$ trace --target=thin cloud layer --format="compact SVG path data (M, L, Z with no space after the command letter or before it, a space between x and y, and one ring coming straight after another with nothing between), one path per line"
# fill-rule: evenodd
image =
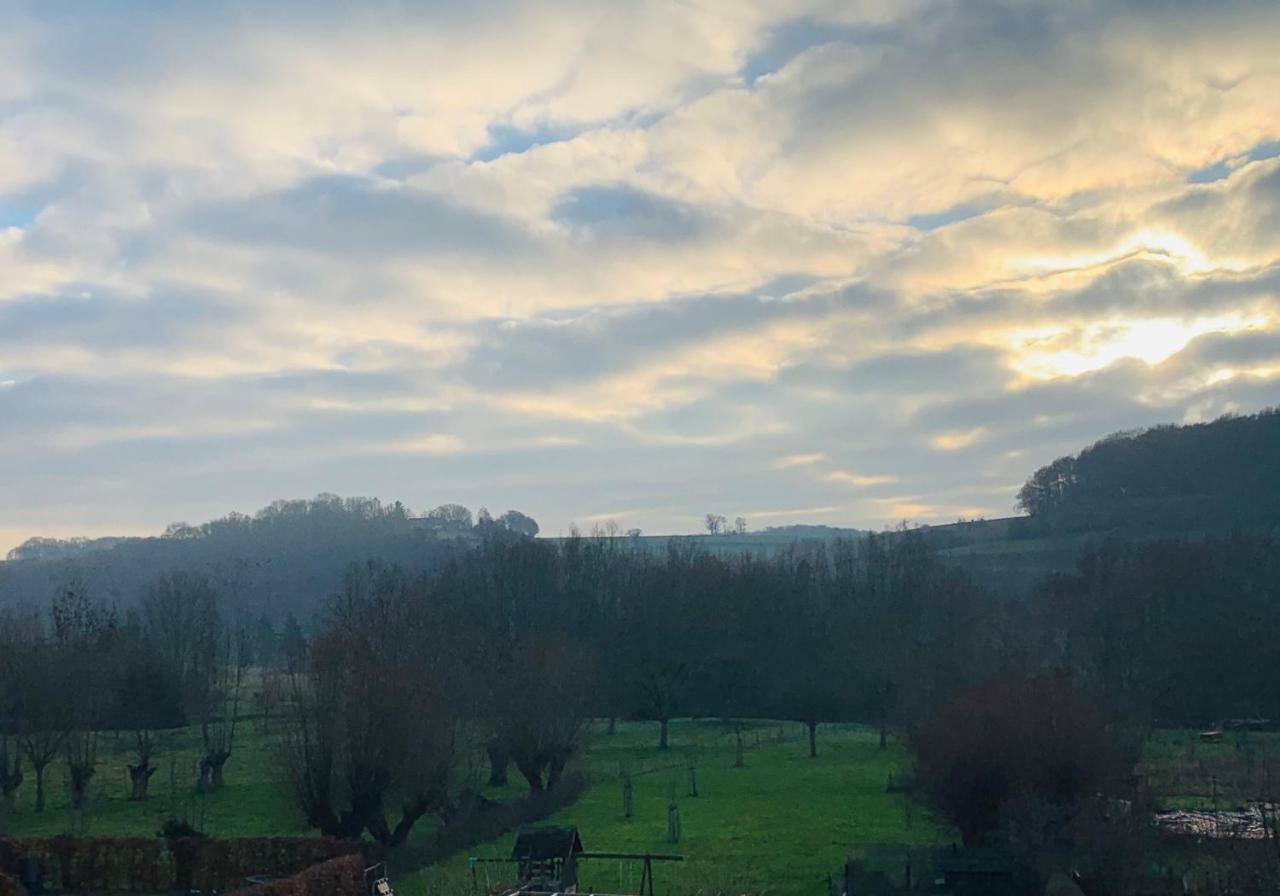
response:
M693 531L709 510L767 525L800 521L861 526L1010 513L1018 481L1041 463L1115 430L1275 405L1280 364L1280 9L1273 3L832 2L349 4L223 2L152 9L128 3L9 3L0 14L0 488L0 550L30 535L146 531L322 490L374 494L424 507L445 501L522 507L552 532L607 517L654 532Z

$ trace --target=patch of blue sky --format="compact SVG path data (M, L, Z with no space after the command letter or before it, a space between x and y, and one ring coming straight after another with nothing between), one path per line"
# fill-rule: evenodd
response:
M913 228L928 232L964 220L980 216L1001 206L1025 203L1025 199L1020 202L1017 198L1004 193L998 193L982 196L961 202L940 211L917 214L907 218L905 223Z
M1266 141L1258 144L1242 155L1220 159L1209 165L1191 172L1187 177L1188 183L1208 183L1226 178L1240 164L1273 158L1280 155L1280 141Z
M776 72L810 48L830 43L856 41L869 42L881 39L887 34L884 30L870 27L852 27L820 22L807 17L790 20L770 30L763 45L750 55L741 71L742 78L748 85L753 84L760 78Z
M506 155L523 153L537 146L560 142L572 138L582 131L580 127L558 126L547 124L541 124L531 129L518 128L505 124L493 124L488 127L490 141L472 154L471 161L488 162Z

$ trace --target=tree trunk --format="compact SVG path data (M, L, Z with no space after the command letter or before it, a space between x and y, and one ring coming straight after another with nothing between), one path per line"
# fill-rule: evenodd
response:
M518 769L526 780L531 791L535 793L543 792L545 788L542 779L542 770L543 766L534 761L523 760L517 756L515 763Z
M607 733L608 736L612 736L616 734L616 724L617 720L615 716L610 716L608 720Z
M658 721L660 721L660 739L658 749L663 750L668 749L668 718L663 718Z
M887 715L882 714L880 722L879 737L879 749L883 750L887 748L888 723L887 719Z
M557 756L551 760L548 770L547 791L555 790L562 778L567 762L567 757Z
M809 750L809 754L810 758L817 758L816 737L817 722L813 720L807 720L806 725L808 730Z
M133 801L146 801L148 794L148 787L150 779L157 769L146 762L135 765L129 765L128 769L131 782L131 793L129 799Z
M70 764L69 769L69 774L71 789L71 807L78 810L83 807L87 800L89 786L94 773L94 767L78 764Z
M217 751L206 754L200 761L197 789L200 793L208 793L221 788L224 781L224 766L231 753L224 751Z
M741 768L745 766L744 748L743 727L741 722L735 723L735 735L736 745L735 760L734 767Z
M23 781L23 776L21 766L21 759L17 756L11 767L6 756L0 756L0 802L6 810L13 811L17 791Z
M510 761L510 757L505 745L496 739L489 742L486 747L490 765L490 773L488 781L488 786L506 786L508 782L508 768Z
M42 813L45 807L44 782L44 778L45 766L41 765L34 768L36 776L36 793L35 812Z

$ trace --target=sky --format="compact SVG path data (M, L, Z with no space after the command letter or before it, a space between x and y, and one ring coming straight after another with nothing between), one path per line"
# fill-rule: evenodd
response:
M1280 4L1266 2L958 0L685 0L681 2L140 2L0 1L0 554L28 537L144 533L325 491L403 501L417 510L448 502L531 513L549 534L608 520L653 533L697 531L706 512L745 517L752 528L804 522L862 527L1010 515L1018 485L1040 465L1118 430L1255 411L1280 401Z

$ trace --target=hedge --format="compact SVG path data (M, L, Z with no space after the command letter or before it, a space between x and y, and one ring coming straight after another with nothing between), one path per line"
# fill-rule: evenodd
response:
M46 890L54 892L108 892L149 893L196 890L221 892L240 887L250 875L284 877L311 866L339 857L364 852L365 844L326 838L244 838L227 840L196 837L167 839L58 837L49 839L0 839L0 873L19 878L24 857L38 860Z
M0 896L27 896L25 889L21 886L17 879L5 873L0 872Z
M230 896L367 896L367 885L364 874L365 864L359 855L347 855L318 864L290 877L254 886L233 892Z

